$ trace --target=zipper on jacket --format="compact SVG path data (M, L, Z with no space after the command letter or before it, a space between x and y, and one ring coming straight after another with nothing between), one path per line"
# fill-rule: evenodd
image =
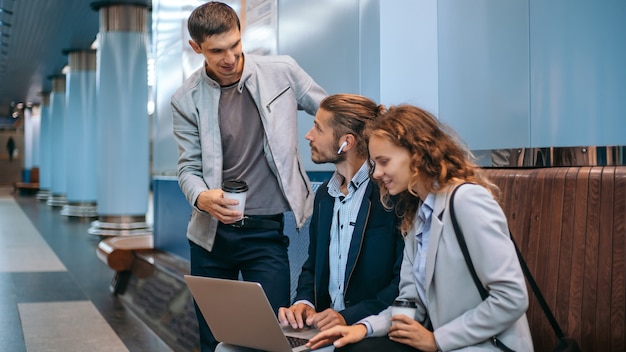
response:
M288 90L292 87L288 86L276 96L266 104L267 111L271 113L271 105L278 99L288 91Z
M302 181L304 184L307 191L306 194L306 198L308 198L310 194L309 186L308 188L307 185L306 178L302 172L301 166L299 161L298 164L298 170L301 177Z

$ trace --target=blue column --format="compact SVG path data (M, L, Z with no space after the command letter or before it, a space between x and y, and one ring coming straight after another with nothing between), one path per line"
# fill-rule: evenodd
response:
M68 55L69 70L66 87L66 119L65 132L67 165L67 204L63 207L61 214L66 216L87 217L97 217L96 203L97 195L96 146L96 51L92 49L83 50L71 50L65 51Z
M51 155L50 136L51 132L50 113L50 92L41 92L42 101L41 99L39 146L39 167L40 171L39 180L39 190L37 194L37 200L47 201L50 195L51 183Z
M32 105L24 108L23 112L24 116L24 145L23 143L24 151L24 167L22 171L22 181L26 182L30 182L30 174L33 167L37 166L34 162L34 160L37 156L38 150L34 150L35 143L35 139L38 134L40 121L39 116L33 116L32 109Z
M66 101L65 93L66 91L66 79L65 75L57 75L51 77L52 83L52 90L50 100L50 120L51 132L50 136L51 156L51 193L48 199L47 204L51 206L63 206L66 202L67 183L66 176L65 133L64 129L65 125Z
M100 22L96 92L97 96L97 144L98 220L93 222L89 234L109 236L146 234L151 232L146 222L146 214L148 210L150 180L149 157L149 123L147 111L148 94L147 75L147 46L148 42L147 27L148 12L147 5L140 5L135 0L133 3L107 2L92 3L92 7L98 9L100 14Z

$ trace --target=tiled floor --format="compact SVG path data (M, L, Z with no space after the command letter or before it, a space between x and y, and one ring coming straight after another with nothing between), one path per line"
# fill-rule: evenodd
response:
M119 298L110 293L109 286L114 271L96 257L96 250L100 237L88 235L89 221L70 219L60 214L60 208L49 207L32 196L13 196L3 188L0 192L0 299L0 350L20 352L57 351L173 351L121 302Z

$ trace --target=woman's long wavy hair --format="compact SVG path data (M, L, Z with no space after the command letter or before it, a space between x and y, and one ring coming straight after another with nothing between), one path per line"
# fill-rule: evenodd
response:
M432 193L442 192L452 185L464 182L472 182L483 186L490 191L496 200L499 194L499 188L485 177L480 168L473 161L474 157L466 147L459 142L454 132L442 124L430 113L417 107L409 105L391 106L386 113L368 125L366 136L369 140L370 136L375 136L386 139L395 145L408 150L411 156L410 166L411 175L407 191L402 192L398 197L396 210L401 219L401 230L404 235L411 230L416 212L421 202L415 190L418 183L422 184L424 189ZM386 206L391 207L389 194L381 181L377 180L380 187L381 200Z

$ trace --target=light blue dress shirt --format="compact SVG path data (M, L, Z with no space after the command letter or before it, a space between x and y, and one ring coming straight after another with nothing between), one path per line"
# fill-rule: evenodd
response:
M427 297L425 291L425 284L426 280L425 276L426 272L426 261L431 224L432 214L433 212L435 196L430 192L418 210L418 214L417 215L421 221L414 233L418 248L414 262L413 269L418 294L426 307L428 306Z

